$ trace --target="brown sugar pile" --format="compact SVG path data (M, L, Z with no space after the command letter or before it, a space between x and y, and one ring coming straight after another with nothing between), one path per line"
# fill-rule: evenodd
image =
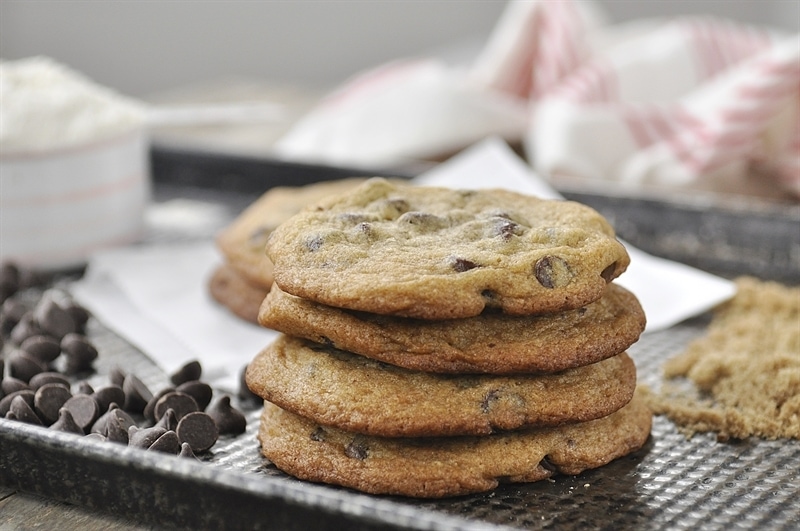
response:
M667 380L658 393L649 392L649 403L655 414L665 415L689 433L712 431L722 440L755 436L769 439L788 438L800 439L800 287L790 287L774 282L763 282L747 276L736 280L738 290L734 298L716 309L706 335L688 345L686 350L665 364L664 375ZM696 390L688 392L683 377L694 384Z

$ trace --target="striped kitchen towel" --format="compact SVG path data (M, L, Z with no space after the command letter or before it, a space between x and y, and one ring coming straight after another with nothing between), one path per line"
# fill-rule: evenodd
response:
M498 92L528 99L531 116L525 142L528 155L535 168L548 177L561 175L635 183L674 185L706 181L731 181L758 174L800 197L800 36L783 35L776 31L708 17L640 21L616 26L607 25L592 10L592 4L570 0L528 1L512 1L473 68L472 79L490 92Z

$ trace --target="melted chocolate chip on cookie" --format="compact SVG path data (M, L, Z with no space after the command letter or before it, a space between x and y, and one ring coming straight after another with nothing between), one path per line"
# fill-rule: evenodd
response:
M570 268L566 261L559 257L548 255L538 260L534 266L534 275L541 285L546 288L551 289L564 286L568 284L571 277Z

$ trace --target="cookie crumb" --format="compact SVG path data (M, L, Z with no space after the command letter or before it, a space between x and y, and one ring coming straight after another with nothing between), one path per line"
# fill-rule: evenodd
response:
M690 436L698 432L716 432L718 440L741 439L752 436L769 439L788 438L800 439L800 287L789 287L776 282L759 280L751 277L736 278L737 292L734 298L716 308L706 334L689 344L684 352L669 360L664 366L665 382L659 391L645 390L647 401L654 413L666 415Z

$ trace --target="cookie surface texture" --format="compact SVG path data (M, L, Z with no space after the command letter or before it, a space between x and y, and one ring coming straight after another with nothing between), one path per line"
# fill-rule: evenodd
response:
M649 435L652 415L641 399L635 398L624 408L604 418L558 428L509 432L481 437L461 437L398 439L364 436L320 425L267 402L262 413L259 434L262 454L283 471L301 479L344 486L370 493L434 498L489 491L501 482L533 482L559 474L577 474L585 470L599 467L643 447Z
M511 316L499 313L485 313L476 317L438 321L414 319L350 311L321 304L287 294L276 285L264 300L259 315L260 325L294 336L300 337L409 369L431 372L457 373L466 372L501 374L557 371L590 364L615 355L625 350L637 340L645 327L645 316L636 296L612 282L601 299L582 308L561 313L532 316Z
M608 282L622 273L629 263L629 256L606 220L593 209L573 202L543 200L504 190L469 191L398 184L374 177L350 192L326 199L290 218L273 232L267 243L267 254L273 262L275 282L287 293L332 306L375 313L427 319L471 318L489 308L518 316L579 308L601 297Z
M354 178L321 182L299 187L277 187L269 189L250 205L229 225L217 235L216 244L228 263L253 284L268 288L273 284L273 265L266 257L265 248L267 238L278 225L307 206L327 197L355 187L364 182L364 179Z
M268 292L267 288L250 283L244 276L227 264L222 264L213 271L209 281L209 291L213 299L239 317L254 324L258 324L258 315L261 304Z
M535 426L551 426L595 419L613 413L631 400L636 384L636 369L630 357L625 353L591 365L548 375L444 375L407 370L312 342L282 335L266 348L248 365L247 386L259 396L297 414L347 431L387 437L416 437L489 434L496 431Z

